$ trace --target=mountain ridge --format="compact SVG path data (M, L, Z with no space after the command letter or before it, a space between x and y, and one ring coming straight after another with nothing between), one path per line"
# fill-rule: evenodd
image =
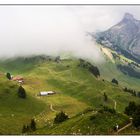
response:
M117 52L122 54L127 57L132 59L139 63L140 63L140 20L135 19L133 15L128 13L125 13L125 14L121 21L113 26L107 30L102 32L100 32L96 34L96 38L97 42L105 46L117 51Z

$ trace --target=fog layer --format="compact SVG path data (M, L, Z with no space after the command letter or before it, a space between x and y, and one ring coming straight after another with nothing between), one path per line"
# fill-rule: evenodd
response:
M6 57L22 56L43 54L50 55L68 54L69 53L77 57L89 58L95 61L99 62L103 60L98 47L97 48L95 42L91 41L91 38L86 36L86 32L93 32L105 30L120 20L125 12L129 12L133 14L137 17L139 12L139 7L126 7L96 6L83 6L79 7L75 6L19 6L1 6L0 9L0 57Z

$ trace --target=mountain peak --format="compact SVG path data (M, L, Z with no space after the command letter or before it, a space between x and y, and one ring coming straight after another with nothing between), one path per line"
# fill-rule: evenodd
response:
M135 19L133 15L129 13L125 13L124 16L124 18L122 19L129 20L134 20Z
M140 20L135 19L132 14L126 13L125 12L123 19L118 23L107 30L103 32L100 33L98 39L99 37L99 41L104 45L120 52L125 56L129 58L130 58L138 63L140 63ZM103 42L106 41L105 43Z

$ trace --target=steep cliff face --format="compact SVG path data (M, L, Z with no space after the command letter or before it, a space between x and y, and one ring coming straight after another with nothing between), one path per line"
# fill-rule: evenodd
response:
M121 21L117 24L112 27L106 31L102 32L96 34L96 38L98 42L119 52L132 59L134 59L139 62L140 62L140 20L136 20L131 14L127 13L126 13Z

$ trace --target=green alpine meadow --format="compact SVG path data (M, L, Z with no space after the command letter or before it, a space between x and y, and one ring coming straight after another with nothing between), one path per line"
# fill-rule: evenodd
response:
M32 6L0 7L0 17L1 21L0 26L0 113L0 135L90 135L140 135L140 18L139 13L140 6L127 8L124 4L123 6L80 6L50 6Z

